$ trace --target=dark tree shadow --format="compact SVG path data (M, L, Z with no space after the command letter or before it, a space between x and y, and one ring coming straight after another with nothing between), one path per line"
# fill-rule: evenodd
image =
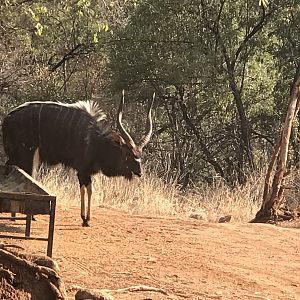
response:
M11 222L10 220L11 224L4 223L0 223L0 234L3 233L20 233L24 234L25 230L25 224L22 224L18 222L17 224L13 224L12 220Z

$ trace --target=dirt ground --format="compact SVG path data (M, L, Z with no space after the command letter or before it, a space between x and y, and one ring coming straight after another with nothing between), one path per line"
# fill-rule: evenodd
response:
M300 223L291 228L262 224L231 223L215 224L192 219L162 218L129 215L116 210L101 208L93 208L93 216L90 229L81 227L80 207L58 207L57 210L53 258L58 262L70 299L74 299L75 292L73 285L89 288L108 289L117 289L140 285L144 285L163 289L168 295L158 292L129 292L112 294L117 299L154 299L300 299ZM47 243L39 241L28 241L6 240L21 245L29 252L36 254L45 254ZM7 232L24 232L24 221L1 221L0 230ZM33 223L32 234L36 236L46 236L48 217L38 216L38 221Z

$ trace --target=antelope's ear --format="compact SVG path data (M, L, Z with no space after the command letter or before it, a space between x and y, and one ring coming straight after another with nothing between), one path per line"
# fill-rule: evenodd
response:
M124 140L118 133L114 132L112 134L112 140L116 142L120 145L122 145L126 144Z

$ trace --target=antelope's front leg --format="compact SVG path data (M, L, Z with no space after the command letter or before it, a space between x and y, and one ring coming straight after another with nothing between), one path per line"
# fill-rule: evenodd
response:
M91 198L91 192L92 194L91 185L91 177L85 173L79 173L77 174L79 181L80 186L81 204L81 217L83 221L82 226L85 227L89 227L90 214ZM87 189L88 199L88 203L87 214L86 216L85 196L85 189Z
M81 214L82 222L83 220L82 226L89 226L86 223L86 219L85 215L86 217L85 210L85 187L83 184L80 188L81 204Z
M89 223L91 215L91 203L92 189L92 185L93 184L89 183L86 188L87 190L88 199L87 208L86 221L85 219L86 223L86 226L90 226Z

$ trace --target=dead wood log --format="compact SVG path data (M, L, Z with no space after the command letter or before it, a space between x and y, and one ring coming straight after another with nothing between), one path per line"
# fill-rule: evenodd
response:
M75 295L75 300L114 300L113 296L100 290L94 289L90 289L80 288Z
M117 293L134 292L157 292L161 293L165 295L169 294L168 293L162 289L149 286L143 285L139 285L137 286L133 286L126 288L111 290L105 289L104 291L111 293Z
M168 295L168 293L162 289L144 285L138 285L120 289L89 289L83 288L79 286L73 286L73 289L79 290L78 291L75 296L75 300L88 300L86 299L93 300L114 300L114 298L111 294L125 293L130 292L156 292L161 293L165 295Z
M0 249L8 250L6 249L11 248L13 248L21 250L23 250L25 249L17 245L11 244L0 243Z
M59 272L59 268L57 262L47 256L31 255L25 254L27 255L20 254L20 257L25 258L23 259L29 260L35 264L39 265L40 266L46 267L53 270L58 274Z
M5 268L0 268L0 279L4 279L8 284L12 284L14 279L15 274L9 270L3 269Z
M4 279L0 279L0 299L19 300L32 300L31 296L26 292L23 290L17 290Z
M59 278L56 272L53 270L47 267L37 265L32 262L25 259L21 258L14 254L6 250L0 249L0 258L20 266L25 267L28 271L37 273L41 275L43 275L54 281L59 279L57 278Z
M2 269L12 270L11 274L13 274L11 280L25 285L28 290L37 288L37 283L41 283L49 292L49 299L59 299L63 300L66 299L66 292L57 272L54 270L48 267L38 265L35 263L19 256L18 255L3 249L0 249L0 264L2 265ZM29 277L36 283L28 282L24 283L24 277L30 281ZM34 285L34 287L30 287L30 285Z

